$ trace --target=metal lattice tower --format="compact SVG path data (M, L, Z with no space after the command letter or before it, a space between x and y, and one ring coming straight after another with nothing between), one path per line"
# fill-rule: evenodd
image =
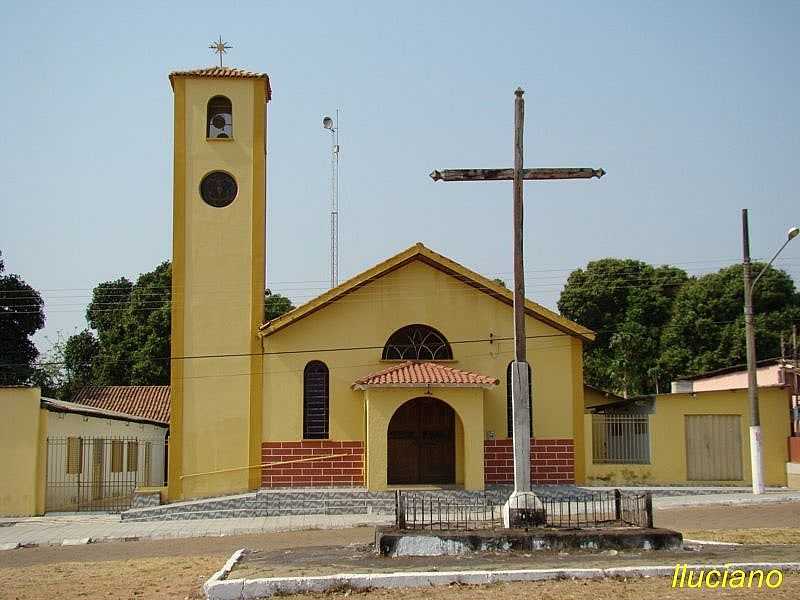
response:
M335 120L329 117L323 118L323 127L331 132L331 163L330 186L331 205L330 216L330 282L331 288L338 286L339 252L338 211L339 179L339 153L340 149L339 142L339 109L337 109Z

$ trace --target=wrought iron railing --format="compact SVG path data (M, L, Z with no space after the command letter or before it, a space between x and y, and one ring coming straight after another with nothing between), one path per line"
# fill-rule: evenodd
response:
M527 526L566 529L580 529L610 527L653 527L652 497L650 493L635 494L615 491L589 492L574 495L542 496L523 495L514 499L511 508L527 515ZM464 497L454 495L401 491L395 491L396 526L400 529L433 530L479 530L503 528L503 503L492 500L486 496Z
M165 479L165 444L163 439L143 439L135 437L73 437L48 437L47 442L47 453L45 510L49 512L58 511L86 511L121 512L130 508L133 492L137 486L161 486Z

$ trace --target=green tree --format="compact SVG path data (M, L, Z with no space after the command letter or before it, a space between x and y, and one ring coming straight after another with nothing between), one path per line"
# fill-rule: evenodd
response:
M272 293L270 289L265 289L265 301L264 305L265 309L265 314L264 321L268 322L295 308L291 302L290 299L278 293Z
M629 396L653 392L667 384L668 378L659 368L661 330L670 319L673 302L678 291L689 278L682 269L670 266L655 267L639 260L607 258L590 262L585 269L577 269L571 273L559 299L558 308L563 315L595 331L598 337L585 351L584 370L587 383Z
M17 385L30 383L35 371L35 361L39 354L30 337L45 325L44 303L39 292L26 283L18 274L5 274L5 268L0 251L0 385Z
M746 362L743 308L743 277L741 265L734 265L714 273L691 279L678 293L673 306L673 314L662 335L662 355L660 363L663 370L673 376L690 375ZM754 318L757 354L761 358L780 356L780 332L791 329L791 324L800 322L800 296L791 277L782 270L771 268L764 273L754 291ZM754 262L753 273L759 273L765 265Z
M42 396L53 398L62 398L62 390L66 387L68 378L64 364L64 349L67 342L59 331L55 343L46 338L51 347L44 357L39 359L29 382L40 388Z
M134 283L124 277L95 286L86 316L90 328L69 338L64 348L64 359L68 381L67 388L62 395L69 394L82 385L162 385L169 384L171 265L168 261L157 266L153 271L140 275Z
M81 387L94 383L93 368L100 350L100 342L90 330L86 329L78 334L71 336L64 345L62 356L65 374L65 381L58 393L60 398L67 400Z
M171 265L168 261L159 265L152 271L140 275L135 283L124 277L96 285L86 313L89 328L69 338L63 348L63 360L66 376L58 397L69 397L80 387L88 385L166 385L170 381ZM265 290L265 320L271 320L294 308L289 299L280 294L274 294Z

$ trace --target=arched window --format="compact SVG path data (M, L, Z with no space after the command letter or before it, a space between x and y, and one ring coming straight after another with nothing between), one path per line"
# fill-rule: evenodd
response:
M513 420L512 397L512 365L514 361L508 363L506 375L507 381L507 438L513 438ZM532 395L532 373L530 365L528 363L528 392L529 410L530 432L530 436L533 437Z
M207 107L207 138L212 139L218 139L233 138L232 106L231 101L225 96L214 96L209 101Z
M387 360L448 360L453 358L452 350L446 339L441 333L429 326L420 324L416 324L401 328L391 335L383 350L382 359Z
M310 361L304 369L303 392L303 439L326 439L329 435L329 371L326 365L320 361Z

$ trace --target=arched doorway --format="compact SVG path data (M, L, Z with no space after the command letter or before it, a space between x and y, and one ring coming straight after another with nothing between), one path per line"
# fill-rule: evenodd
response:
M399 407L390 420L387 437L388 463L387 481L389 485L408 484L455 484L455 442L456 418L455 411L443 401L429 397L420 397L411 400Z

